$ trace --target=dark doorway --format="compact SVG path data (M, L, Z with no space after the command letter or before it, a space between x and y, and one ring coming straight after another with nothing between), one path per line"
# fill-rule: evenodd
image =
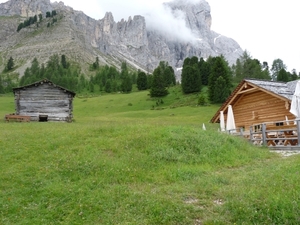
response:
M39 115L39 122L48 122L48 115Z

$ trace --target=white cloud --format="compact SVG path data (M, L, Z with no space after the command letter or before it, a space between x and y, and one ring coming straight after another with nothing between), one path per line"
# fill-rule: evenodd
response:
M175 11L172 12L172 10L166 6L160 5L154 11L148 12L145 16L148 29L151 29L156 30L167 36L168 38L176 40L180 40L188 42L192 42L196 41L196 39L192 32L186 25L185 20L185 16L183 12L179 10Z

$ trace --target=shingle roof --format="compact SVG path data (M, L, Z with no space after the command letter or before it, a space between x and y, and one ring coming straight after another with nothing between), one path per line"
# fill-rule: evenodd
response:
M35 82L34 83L19 87L13 88L13 92L17 91L17 90L33 86L42 85L40 84L47 83L52 84L56 87L70 93L74 96L76 95L76 93L60 86L55 84L51 81L45 78L45 79Z
M280 82L261 80L247 79L244 81L246 81L266 90L274 93L278 95L288 99L288 100L292 100L292 97L295 90L296 84L299 81L297 80L285 83L284 82Z

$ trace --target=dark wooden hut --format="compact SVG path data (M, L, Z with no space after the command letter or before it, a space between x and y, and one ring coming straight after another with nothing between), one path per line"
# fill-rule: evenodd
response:
M71 122L73 117L73 98L75 97L75 93L62 87L55 84L46 78L42 80L22 87L13 88L15 99L16 115L29 116L31 121L60 121Z

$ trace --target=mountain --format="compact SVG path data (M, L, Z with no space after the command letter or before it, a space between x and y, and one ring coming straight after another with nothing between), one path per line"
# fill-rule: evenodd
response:
M98 56L100 63L119 67L122 61L125 61L134 68L150 72L157 67L159 61L166 61L175 68L181 68L184 58L194 56L206 58L210 56L224 55L231 65L243 52L238 43L232 39L221 35L211 30L212 19L209 4L204 0L189 1L175 0L164 4L164 8L169 15L173 17L172 23L164 23L164 21L155 21L155 17L138 15L116 22L111 12L107 12L103 19L97 20L91 18L80 11L76 11L60 2L51 3L50 0L11 0L5 3L0 4L0 53L1 58L0 63L3 68L9 57L13 57L18 67L17 71L22 75L26 67L30 66L31 62L35 57L41 62L46 62L52 54L64 54L73 61L84 64L94 62ZM29 18L40 14L44 15L42 21L23 28L17 33L19 24ZM54 18L46 18L46 13L54 10L58 13Z

